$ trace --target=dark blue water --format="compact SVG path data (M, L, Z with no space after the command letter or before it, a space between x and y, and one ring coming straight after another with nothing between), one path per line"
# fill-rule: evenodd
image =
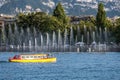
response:
M5 52L7 53L0 53L0 80L120 80L120 53L115 53L117 52L111 53L53 53L57 58L57 62L55 63L12 63L8 62L8 58L15 55L20 53L9 53Z

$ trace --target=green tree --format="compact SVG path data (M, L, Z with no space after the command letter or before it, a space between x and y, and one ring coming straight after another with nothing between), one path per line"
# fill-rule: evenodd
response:
M34 15L33 19L33 23L34 27L39 28L37 29L41 30L42 25L41 27L42 23L47 19L45 18L49 16L45 13L43 12L36 12Z
M116 43L120 43L120 25L117 25L114 31L114 35L115 37Z
M98 11L96 17L96 22L97 28L101 27L102 31L105 27L106 23L106 13L104 9L104 5L101 3L99 3L98 7Z
M17 18L17 22L19 27L23 27L24 29L28 27L31 27L29 28L33 29L33 27L40 28L42 23L43 23L46 18L48 15L47 15L43 12L35 12L37 13L32 13L24 14L22 13L18 14Z
M106 20L106 27L108 31L112 31L113 29L113 24L111 20L107 19Z
M63 24L62 29L64 29L66 28L69 27L70 18L66 16L64 9L61 4L62 3L58 3L58 4L54 10L53 12L53 16L56 17L61 24L62 26ZM62 30L62 31L63 31L64 30Z
M47 16L43 21L40 26L39 29L43 32L49 32L56 31L61 28L62 25L61 24L56 18L57 17L51 16Z
M61 21L66 22L64 20L66 16L64 9L61 4L62 3L58 3L58 4L53 12L53 16L57 17L59 21Z
M114 29L113 36L115 37L116 43L120 43L120 18L116 20Z
M116 26L120 25L120 18L118 18L117 20L116 18L115 24Z

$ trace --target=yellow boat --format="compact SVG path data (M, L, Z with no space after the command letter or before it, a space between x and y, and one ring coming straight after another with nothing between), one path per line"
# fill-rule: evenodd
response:
M43 63L56 62L56 58L49 54L22 54L20 55L16 55L12 58L9 58L9 62L24 62L22 63L29 62L38 62Z

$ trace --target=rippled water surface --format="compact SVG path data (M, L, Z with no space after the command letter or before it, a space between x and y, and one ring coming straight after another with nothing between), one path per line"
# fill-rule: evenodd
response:
M111 53L71 53L53 53L57 58L57 62L55 63L12 63L8 62L8 58L13 56L16 54L21 54L19 53L15 53L1 52L0 55L0 80L120 80L120 53L113 52ZM29 52L28 54L30 54Z

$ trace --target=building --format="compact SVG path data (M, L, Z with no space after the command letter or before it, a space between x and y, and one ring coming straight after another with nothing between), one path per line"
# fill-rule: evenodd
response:
M73 24L79 24L80 21L91 21L91 19L95 16L90 15L88 16L72 16L70 17L72 25Z
M0 28L4 27L6 24L11 24L15 22L16 21L15 16L11 15L8 15L0 14Z

